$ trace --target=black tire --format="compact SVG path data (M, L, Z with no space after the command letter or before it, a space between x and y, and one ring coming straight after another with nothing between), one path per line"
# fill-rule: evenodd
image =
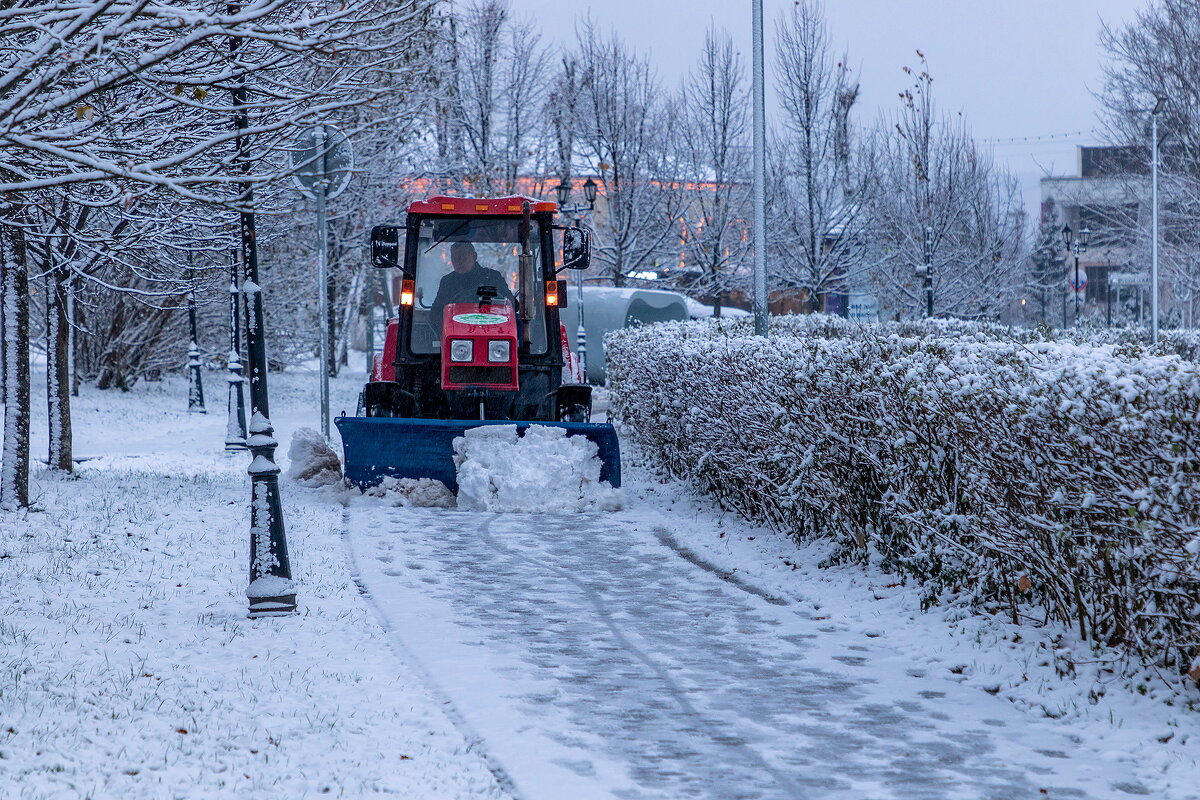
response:
M560 421L575 423L585 423L590 421L590 408L582 405L573 405L560 412Z
M568 422L590 422L592 386L582 384L562 384L556 392L556 416L559 421Z

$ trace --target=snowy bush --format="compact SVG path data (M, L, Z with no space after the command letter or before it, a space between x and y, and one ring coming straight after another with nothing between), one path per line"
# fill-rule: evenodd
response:
M744 320L676 323L613 332L606 342L614 411L671 471L711 493L726 507L801 537L832 536L845 556L878 553L886 566L925 582L931 604L945 590L965 591L1016 620L1036 609L1098 642L1116 644L1151 662L1184 672L1200 651L1200 365L1176 355L1155 355L1133 342L1088 344L1083 333L1056 343L1037 331L1014 332L995 326L948 322L863 326L816 316L775 319L771 339L753 338Z

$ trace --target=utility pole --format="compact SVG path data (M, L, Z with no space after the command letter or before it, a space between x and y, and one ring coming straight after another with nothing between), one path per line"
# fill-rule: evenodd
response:
M763 41L763 0L752 0L753 100L753 239L754 333L758 336L768 336L768 311L765 257L766 253L765 228L765 83Z
M297 170L292 176L301 192L315 200L317 236L317 289L320 338L319 347L319 373L321 432L325 439L329 439L329 377L335 366L330 360L333 349L331 340L330 297L328 246L327 201L336 197L346 188L353 167L352 152L347 138L334 127L323 124L308 129L301 137L292 155L293 165Z
M321 432L327 442L330 435L329 385L330 357L330 341L328 255L328 235L326 205L328 186L328 158L329 140L325 126L319 127L320 166L317 180L313 188L316 207L318 263L318 311L320 318L320 344L319 348L320 380Z
M1158 188L1159 146L1157 119L1167 99L1159 96L1151 113L1152 165L1152 249L1151 272L1151 343L1157 343L1159 339L1159 211Z
M255 221L246 129L249 125L245 69L236 61L241 40L232 35L230 41L231 66L238 75L234 93L237 160L246 179L242 184L239 221L241 252L245 273L242 291L246 296L247 333L250 376L251 420L247 442L252 458L248 471L251 481L249 583L246 591L250 618L290 614L296 611L296 588L292 578L282 514L278 477L281 471L273 459L278 443L273 437L274 429L269 419L266 346L264 331L264 308L257 256ZM240 12L240 4L229 5L230 15Z

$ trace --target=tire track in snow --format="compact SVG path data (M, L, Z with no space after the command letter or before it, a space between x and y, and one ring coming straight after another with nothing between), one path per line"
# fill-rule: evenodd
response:
M683 546L663 525L657 525L651 530L660 543L691 564L710 573L733 586L747 593L758 597L771 605L786 606L790 604L788 600L771 593L720 567L704 559L693 551Z
M718 724L708 719L688 700L684 691L656 661L629 640L619 627L601 594L578 580L571 572L530 555L518 552L497 541L490 532L490 526L498 515L492 514L480 525L478 539L499 554L520 563L530 564L561 577L576 587L596 612L617 643L637 661L647 667L664 686L678 707L689 716L713 743L721 747L729 747L728 736L721 733ZM734 746L771 777L780 788L799 800L806 796L793 781L770 765L755 749L740 741ZM770 602L769 596L750 585L729 580L719 568L708 569L702 564L687 558L679 549L671 548L690 562L747 592Z
M385 632L389 643L399 658L414 670L430 692L440 703L443 710L454 726L460 731L466 743L468 752L474 750L495 778L500 788L514 800L524 800L508 771L486 747L486 739L475 730L459 710L454 702L420 660L403 642L363 580L358 558L349 529L350 508L344 508L339 536L343 541L352 579L360 594L368 604L377 622Z

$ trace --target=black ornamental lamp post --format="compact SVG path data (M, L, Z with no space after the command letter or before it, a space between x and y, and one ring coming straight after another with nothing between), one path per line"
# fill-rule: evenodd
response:
M187 301L189 328L188 369L189 384L188 399L188 411L194 413L206 413L202 381L202 375L201 352L198 345L198 334L197 313L195 297L194 272L192 265L192 255L190 251L187 256L188 266L189 291Z
M201 352L198 346L197 315L194 290L190 290L188 297L187 306L188 310L190 339L188 353L188 371L189 379L188 408L189 412L202 414L206 413L202 381L202 375Z
M1075 237L1069 224L1064 224L1061 231L1065 247L1074 255L1073 277L1071 281L1071 286L1075 294L1075 325L1078 325L1080 309L1080 291L1082 284L1080 269L1080 255L1087 251L1091 231L1085 225L1079 232L1079 236Z
M251 482L249 584L246 591L251 618L292 614L297 608L296 587L292 577L281 507L278 475L282 472L273 459L278 443L273 437L274 429L269 419L266 346L264 331L264 307L257 255L252 183L248 177L251 169L246 130L248 126L248 91L245 78L245 67L236 61L241 40L235 36L229 40L232 65L241 72L232 91L235 110L237 160L245 179L241 186L239 220L241 262L244 270L241 290L245 297L251 416L246 444L253 458L248 470ZM237 13L241 5L230 4L230 13Z

